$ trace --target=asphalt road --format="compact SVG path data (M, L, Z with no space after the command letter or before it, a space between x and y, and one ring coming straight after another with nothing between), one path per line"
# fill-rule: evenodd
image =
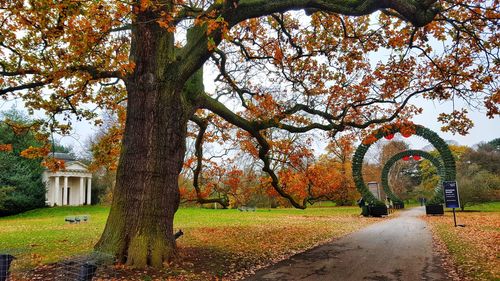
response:
M447 280L445 271L441 266L440 259L432 250L432 235L425 222L417 217L425 213L424 206L404 211L398 217L374 224L333 242L296 255L287 260L278 263L270 267L257 271L255 275L246 279L247 281L264 280L340 280L344 281L351 280L399 280L403 281L412 280Z

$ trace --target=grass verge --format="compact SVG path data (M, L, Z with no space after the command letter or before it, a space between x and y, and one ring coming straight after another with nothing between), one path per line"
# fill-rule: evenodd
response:
M444 252L449 254L452 261L462 280L500 280L500 202L479 205L467 208L465 212L456 211L457 220L457 224L462 224L466 227L454 227L453 217L453 213L449 211L445 212L445 216L434 216L424 218L430 223L433 233L439 244L444 246Z
M305 210L285 209L258 210L254 212L241 212L237 210L218 210L194 208L182 208L177 212L174 223L176 229L183 229L184 235L178 241L178 258L164 271L123 271L123 280L145 280L149 278L173 278L183 280L237 279L259 268L315 246L348 234L380 219L359 217L359 207L326 207L322 208L310 208ZM15 216L0 218L0 251L10 252L18 257L13 266L14 275L35 268L42 268L46 265L80 254L89 252L97 241L103 229L109 211L108 207L96 206L88 207L59 207L36 210ZM67 224L63 217L83 214L91 215L88 223Z

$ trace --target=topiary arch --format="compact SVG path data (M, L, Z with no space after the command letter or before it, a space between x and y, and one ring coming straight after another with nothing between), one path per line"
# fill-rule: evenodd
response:
M456 177L455 161L451 152L446 142L433 131L420 125L405 123L393 123L378 129L364 139L357 149L354 155L352 168L354 181L359 192L360 192L366 203L373 205L385 205L385 203L377 199L369 190L365 184L362 174L362 168L364 157L371 145L376 142L384 136L389 138L397 133L401 133L403 136L408 137L414 134L428 140L435 148L438 151L443 162L443 176L441 179L445 181L454 181ZM434 197L428 204L438 204L443 202L441 187L439 187Z
M408 150L396 154L389 159L385 164L382 171L381 176L381 183L383 188L385 192L392 202L396 203L397 202L403 204L402 200L393 193L389 185L388 179L388 175L390 170L395 163L406 156L420 156L430 161L437 169L440 176L440 180L436 188L436 195L440 192L440 188L442 181L444 177L444 168L442 163L440 160L429 153L421 150Z

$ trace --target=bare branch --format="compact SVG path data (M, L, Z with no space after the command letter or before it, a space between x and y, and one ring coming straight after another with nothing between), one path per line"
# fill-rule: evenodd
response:
M41 87L46 85L51 82L47 81L43 82L39 81L41 82L37 82L29 83L17 86L4 88L5 89L0 89L0 96L3 95L4 95L10 92L14 92L24 90L33 89Z

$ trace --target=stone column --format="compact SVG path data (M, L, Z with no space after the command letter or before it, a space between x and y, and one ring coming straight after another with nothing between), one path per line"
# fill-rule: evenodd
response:
M54 189L55 187L54 194L54 199L52 205L52 206L56 205L60 206L61 204L59 203L60 197L60 185L59 176L55 176L57 177L54 177Z
M87 191L87 200L86 204L89 205L91 204L91 178L88 178Z
M79 203L80 205L84 205L85 201L85 186L84 182L85 178L84 177L80 177L80 186L79 199Z
M66 175L64 178L63 195L63 200L62 205L68 205L69 202L67 201L68 195L68 178Z

